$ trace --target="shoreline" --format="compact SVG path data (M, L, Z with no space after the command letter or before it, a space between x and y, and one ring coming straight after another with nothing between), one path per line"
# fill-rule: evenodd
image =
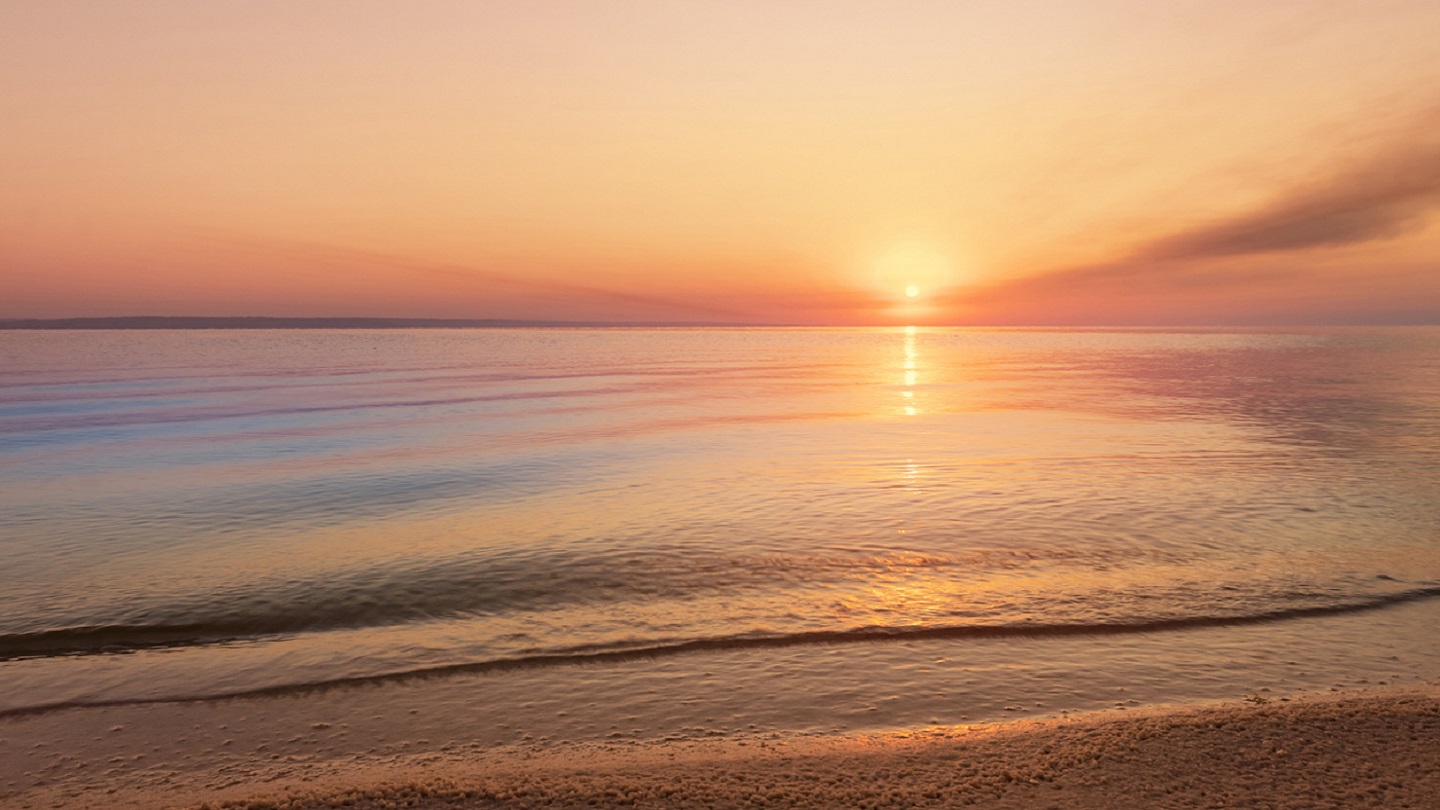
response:
M270 808L454 808L566 806L709 807L970 806L988 808L1214 807L1434 807L1440 786L1440 683L1269 698L1196 706L1162 706L985 724L822 736L763 735L719 740L564 743L545 748L520 746L336 759L256 756L225 785L201 763L166 762L167 776L138 784L114 767L111 782L91 764L89 788L64 778L20 792L0 795L0 806L21 808L90 806L251 810Z

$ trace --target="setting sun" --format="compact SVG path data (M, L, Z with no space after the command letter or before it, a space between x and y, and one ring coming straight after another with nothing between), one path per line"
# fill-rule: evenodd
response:
M931 246L917 241L893 244L878 255L870 267L875 291L888 290L890 295L902 294L900 300L913 302L923 298L932 298L954 284L954 274L951 262L945 254Z

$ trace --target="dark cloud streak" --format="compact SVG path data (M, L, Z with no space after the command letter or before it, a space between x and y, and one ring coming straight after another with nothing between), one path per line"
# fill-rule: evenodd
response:
M1354 244L1392 238L1420 225L1427 214L1440 205L1440 143L1409 147L1336 173L1322 181L1301 186L1257 211L1163 238L1136 253L1135 259L1192 259L1279 252Z
M1048 272L954 292L947 303L984 319L1021 322L1080 322L1099 317L1138 320L1189 317L1221 319L1262 306L1289 307L1314 294L1316 284L1334 283L1333 269L1324 283L1306 253L1364 245L1398 237L1425 227L1440 207L1440 109L1410 119L1368 155L1341 163L1308 182L1297 184L1251 211L1174 230L1109 261L1056 268ZM1430 286L1410 287L1423 296ZM1394 309L1398 302L1386 301L1384 308Z

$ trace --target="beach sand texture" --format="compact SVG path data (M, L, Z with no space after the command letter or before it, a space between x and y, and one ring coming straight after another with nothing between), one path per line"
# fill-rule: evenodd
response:
M560 746L556 748L315 763L298 773L285 762L258 760L230 786L218 791L186 778L205 777L193 763L174 772L167 783L137 790L116 783L102 793L63 783L8 796L4 807L193 807L256 810L275 808L788 807L1169 808L1440 808L1440 687L1424 687L1241 702L1201 708L1095 713L1079 717L877 734L706 742Z

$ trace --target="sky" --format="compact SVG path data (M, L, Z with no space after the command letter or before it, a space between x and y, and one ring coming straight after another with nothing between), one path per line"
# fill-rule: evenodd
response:
M4 0L0 23L0 318L160 315L366 316L808 324L1169 325L1440 323L1440 4L1431 0L1085 0L825 0L534 0L499 2L468 0Z

